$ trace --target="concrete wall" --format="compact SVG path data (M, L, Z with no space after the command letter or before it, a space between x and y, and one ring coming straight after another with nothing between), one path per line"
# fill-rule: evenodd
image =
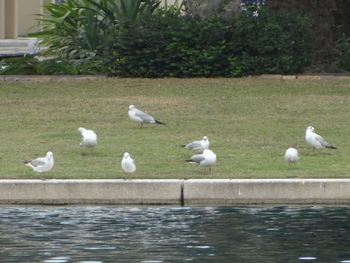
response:
M254 204L350 204L350 179L300 179L232 180L221 180L45 180L0 180L0 203L21 204L134 204L159 205L231 205Z
M35 14L39 14L43 12L42 5L42 0L17 0L17 13L18 29L17 27L18 32L18 36L23 36L29 34L27 33L38 31L38 28L34 27L39 23L37 22Z
M181 203L182 184L181 180L122 180L49 180L45 181L39 180L0 180L0 203L25 204L83 204L87 203L100 204L161 204L168 205Z
M224 179L222 180L189 180L185 182L184 191L184 201L185 205L202 204L220 204L224 205L245 204L350 204L350 179L275 179L253 180L255 179L233 180Z
M1 17L0 20L4 20L4 38L14 38L17 36L18 32L17 27L18 23L16 19L17 15L17 4L16 0L3 0L4 4L3 3L3 8L4 8L2 13L0 13Z
M4 0L0 0L0 39L1 39L5 37L5 18L4 14L5 8L5 4Z
M161 6L168 6L176 4L181 4L182 2L182 0L162 0L161 2Z

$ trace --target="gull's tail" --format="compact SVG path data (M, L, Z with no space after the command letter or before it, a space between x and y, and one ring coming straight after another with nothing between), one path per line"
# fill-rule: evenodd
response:
M156 120L155 121L157 124L166 125L166 124L160 121Z
M336 149L338 148L332 145L327 145L326 148L332 149Z

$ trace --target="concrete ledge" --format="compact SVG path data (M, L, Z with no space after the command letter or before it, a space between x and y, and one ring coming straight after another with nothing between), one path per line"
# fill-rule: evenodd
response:
M119 204L138 204L181 205L183 180L44 180L0 180L0 203L21 204Z
M57 82L62 81L73 81L96 80L113 79L119 77L109 77L102 75L0 75L0 83L3 82L46 82L53 81ZM289 75L271 74L267 74L248 76L251 78L262 79L283 80L287 81L292 80L307 80L311 81L334 80L345 80L350 81L350 73L340 74L333 73L335 74L323 74L319 75L315 74L305 75Z
M38 82L59 81L85 81L100 80L107 79L107 77L102 75L0 75L0 82Z
M43 204L47 205L84 204L161 205L238 205L261 204L350 204L350 179L224 179L220 180L208 179L191 180L45 180L0 180L0 203L15 204Z
M348 73L330 73L328 74L309 74L293 75L289 75L269 74L264 74L256 76L252 76L252 77L264 79L286 80L307 80L311 81L330 80L350 80L350 74Z
M237 180L189 180L184 183L184 205L213 204L231 205L240 204L350 204L350 179L263 179L257 180L253 179Z

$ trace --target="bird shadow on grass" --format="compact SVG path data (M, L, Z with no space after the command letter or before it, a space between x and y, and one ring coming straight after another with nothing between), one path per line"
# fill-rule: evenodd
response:
M142 128L140 127L134 126L136 127L130 127L130 129L137 130L150 129L153 128L151 129L155 128L158 128L158 126L143 126Z
M314 157L321 156L329 156L333 155L333 153L328 151L317 151L313 152L304 152L303 151L302 156Z
M105 153L103 153L95 150L91 150L87 149L88 150L83 151L85 150L79 152L80 155L83 156L98 157L104 157L109 156Z

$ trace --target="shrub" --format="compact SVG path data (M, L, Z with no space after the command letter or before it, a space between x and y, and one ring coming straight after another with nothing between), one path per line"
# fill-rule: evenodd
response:
M0 75L75 75L81 73L75 66L65 63L61 61L51 60L39 61L38 59L31 57L22 57L18 58L9 58L0 60Z
M192 77L203 76L207 77L222 76L226 77L265 73L288 74L302 72L303 68L310 63L311 43L311 27L306 18L294 14L286 15L279 15L270 13L263 8L259 8L258 16L255 10L249 9L241 14L236 18L226 20L216 17L206 20L183 16L178 13L164 11L160 11L132 26L116 33L111 53L106 62L108 74L113 75L139 77Z
M350 37L344 34L338 41L337 44L337 48L339 52L339 56L337 58L337 65L342 69L348 71L350 71Z
M246 4L244 11L236 17L227 20L217 17L204 20L183 15L180 4L176 7L163 9L158 8L159 0L67 0L63 6L53 5L47 6L48 14L41 19L44 31L37 34L49 48L49 52L57 56L68 65L76 66L90 72L106 73L113 76L144 77L208 77L223 76L228 77L266 73L289 74L302 72L303 68L309 64L311 51L311 26L306 18L294 13L285 15L269 13L258 0L254 1L251 5Z
M50 4L44 7L47 12L39 19L41 28L40 32L30 35L38 37L42 40L42 45L48 48L44 55L57 56L70 64L78 66L92 64L92 68L98 68L103 72L103 57L107 55L113 40L112 36L122 27L136 22L146 16L151 14L159 5L159 0L66 0L63 5Z

